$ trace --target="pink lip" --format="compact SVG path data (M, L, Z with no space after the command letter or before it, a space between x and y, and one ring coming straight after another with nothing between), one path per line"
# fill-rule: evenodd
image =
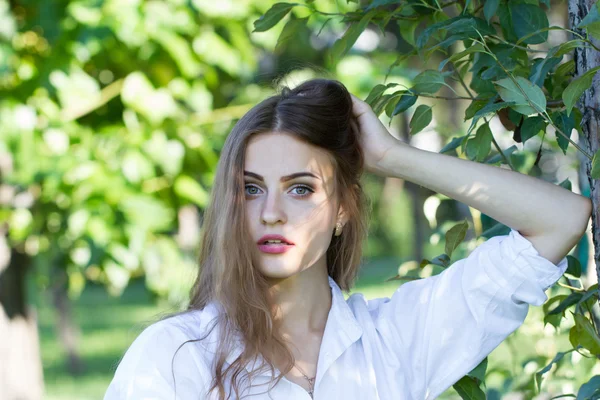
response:
M261 237L257 242L257 244L261 245L267 240L279 240L289 245L294 245L294 243L284 237L285 236L274 234L269 234Z
M259 239L257 243L259 248L262 252L273 254L278 254L286 252L294 246L294 244L283 236L274 234L268 234L270 235L265 235ZM279 240L283 242L279 244L263 244L267 240Z
M282 244L259 244L258 246L261 251L267 253L276 254L283 253L287 251L293 247L295 245L286 244L280 243Z

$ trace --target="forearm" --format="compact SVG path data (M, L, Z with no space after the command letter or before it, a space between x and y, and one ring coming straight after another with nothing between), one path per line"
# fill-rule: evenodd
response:
M565 237L581 235L586 229L591 210L591 203L588 198L573 193L557 185L520 173L439 153L423 150L401 143L388 151L380 165L385 175L405 179L447 196L475 208L498 221L528 236L542 236L551 232L560 233Z

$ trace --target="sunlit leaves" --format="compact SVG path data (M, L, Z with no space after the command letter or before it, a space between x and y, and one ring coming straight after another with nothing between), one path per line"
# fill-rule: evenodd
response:
M123 199L120 205L121 210L126 217L128 222L151 231L163 231L171 228L174 222L174 214L172 209L171 209L161 201L155 198L142 194L136 194Z
M177 195L182 198L192 202L202 208L206 207L208 203L209 197L208 193L206 191L199 183L189 176L185 175L179 175L176 179L174 185L174 190Z
M163 88L155 89L150 81L143 73L138 71L128 75L124 82L121 93L121 97L124 103L144 116L151 122L155 124L159 124L167 117L175 114L177 107L172 97L167 89Z

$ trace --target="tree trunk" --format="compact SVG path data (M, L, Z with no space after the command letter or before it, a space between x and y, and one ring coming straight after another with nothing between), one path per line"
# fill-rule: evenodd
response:
M80 332L78 326L74 322L71 303L67 292L68 282L68 277L66 271L61 268L55 268L54 284L52 288L52 296L58 319L57 318L56 327L57 335L67 356L67 369L72 376L81 375L84 371L84 363L79 354L78 347Z
M600 124L600 76L595 74L590 88L586 90L577 104L582 113L582 119L581 126L583 135L588 141L588 150L589 154L595 154L600 144L599 130ZM591 178L591 162L587 160L587 173L590 184L590 195L593 206L592 217L592 234L594 250L594 258L597 276L600 276L600 215L599 211L600 201L600 181ZM600 65L600 53L592 48L579 48L574 49L575 77L580 76L589 70ZM569 0L568 11L570 29L586 35L582 30L575 28L595 5L596 0ZM600 47L600 42L589 35L596 47Z
M8 247L4 233L0 235L0 400L37 400L42 398L44 388L43 383L43 374L40 351L36 315L33 309L27 306L25 284L26 275L30 262L29 256Z

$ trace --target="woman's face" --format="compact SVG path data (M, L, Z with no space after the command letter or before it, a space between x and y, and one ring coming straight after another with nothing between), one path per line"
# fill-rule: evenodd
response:
M311 267L326 268L326 253L332 238L332 234L339 216L333 195L334 182L333 167L326 151L303 142L290 134L268 132L252 136L246 149L244 173L245 183L246 216L251 235L251 241L257 248L259 268L267 277L280 279L291 276ZM294 244L282 253L270 253L259 250L258 240L266 234L276 234L281 235ZM316 177L301 176L282 181L283 177L297 173L310 173ZM341 219L342 225L346 221Z

